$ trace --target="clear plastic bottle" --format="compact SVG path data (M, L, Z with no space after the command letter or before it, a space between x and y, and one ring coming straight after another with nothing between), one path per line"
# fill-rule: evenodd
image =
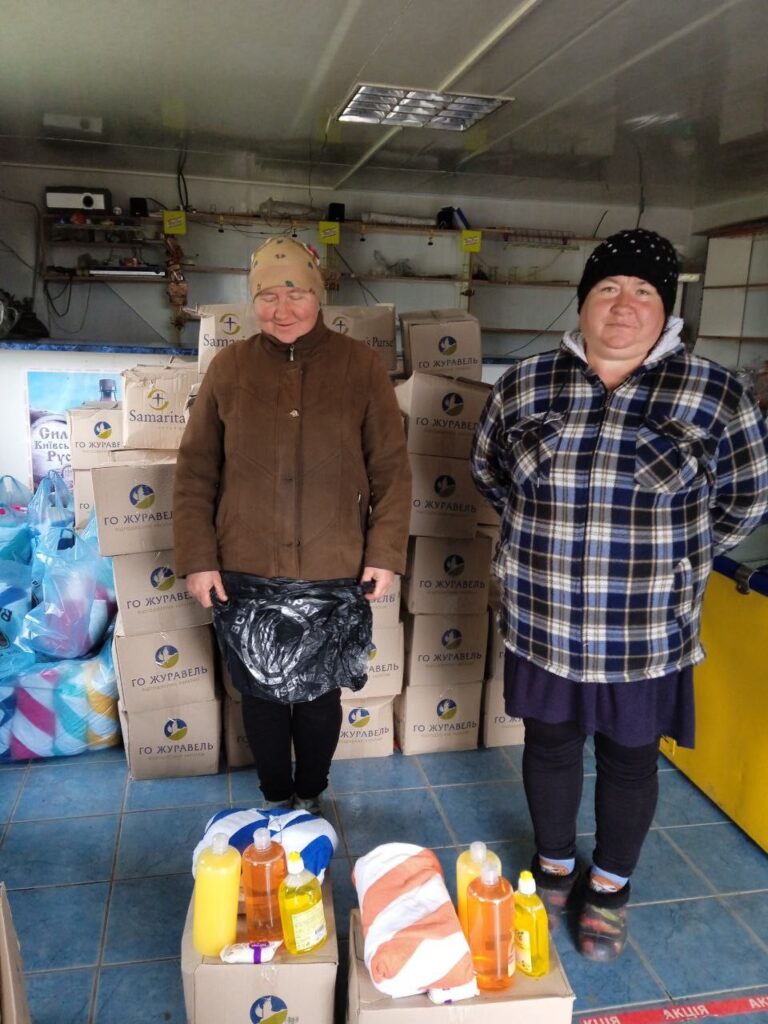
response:
M457 908L460 924L464 934L468 939L467 916L467 889L469 884L480 875L482 867L486 860L493 865L500 876L502 872L501 864L497 855L487 849L485 842L475 841L457 857L456 868Z
M514 896L511 884L499 874L494 865L486 861L479 877L470 882L467 892L468 939L477 983L481 990L497 990L509 987L514 980L515 966L514 931Z
M268 828L259 828L254 832L253 843L247 847L242 856L242 877L245 902L246 924L246 934L249 942L268 941L279 941L283 938L278 896L279 887L287 872L285 852L281 844L272 841Z
M515 908L515 955L518 969L527 975L536 978L546 975L549 970L549 934L546 908L536 892L536 884L531 871L522 871L519 876L518 889L514 896Z
M225 833L215 833L210 846L205 848L200 855L197 864L194 892L193 919L193 943L196 950L202 955L218 957L223 947L235 942L236 935L241 867L241 858L239 852L229 845L228 838Z
M327 930L320 884L316 876L305 868L300 854L294 851L287 855L287 875L280 885L279 892L279 906L284 940L287 950L293 955L306 953L321 946L327 938Z

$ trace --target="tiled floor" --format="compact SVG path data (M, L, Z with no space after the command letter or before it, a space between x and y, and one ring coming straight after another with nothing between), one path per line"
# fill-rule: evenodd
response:
M257 806L260 795L253 770L245 769L203 778L137 782L128 779L121 749L67 759L5 766L0 771L0 879L5 880L22 947L34 1024L177 1024L185 1022L178 957L182 925L192 889L190 857L211 812L224 806ZM661 796L655 822L633 883L634 897L629 910L630 942L622 958L612 964L592 964L577 955L565 929L558 930L557 947L576 996L575 1017L606 1019L619 1009L690 1003L768 991L768 857L675 769L662 760ZM461 847L479 837L489 842L501 857L507 875L513 879L531 857L531 836L520 773L521 747L340 762L334 765L326 809L341 838L333 867L334 898L345 963L348 911L355 901L349 875L355 857L383 841L402 839L434 847L444 866L451 895L455 858ZM591 849L593 760L587 755L580 849L586 859ZM717 1019L740 1024L768 1024L768 1011ZM340 978L339 1021L343 1021L344 979Z

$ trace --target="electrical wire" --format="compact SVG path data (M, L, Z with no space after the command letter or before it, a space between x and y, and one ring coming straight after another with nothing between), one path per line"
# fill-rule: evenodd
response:
M42 225L41 214L37 204L27 200L21 200L0 194L0 200L18 205L31 207L35 215L34 257L32 265L28 263L7 243L2 244L28 268L32 270L32 285L31 296L33 303L37 291L42 235Z
M337 256L347 268L354 279L360 287L365 301L365 304L368 305L368 300L366 294L370 295L374 302L378 305L380 301L375 295L363 282L357 275L358 274L337 248Z

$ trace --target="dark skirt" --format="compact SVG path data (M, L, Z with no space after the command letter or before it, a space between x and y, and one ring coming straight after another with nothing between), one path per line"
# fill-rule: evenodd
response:
M695 727L693 668L688 667L654 679L617 683L581 683L548 672L507 649L504 670L504 693L506 713L512 717L533 718L552 724L573 721L578 723L586 736L600 733L625 746L643 746L654 742L661 736L668 736L684 747L694 747Z

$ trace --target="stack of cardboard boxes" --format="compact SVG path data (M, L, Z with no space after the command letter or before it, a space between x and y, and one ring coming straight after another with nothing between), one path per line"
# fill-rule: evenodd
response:
M124 372L122 448L109 451L108 462L91 470L100 552L113 558L118 615L114 644L119 696L118 706L129 768L136 779L207 774L218 771L220 740L220 706L215 689L210 612L199 606L175 574L173 546L173 491L176 453L184 428L184 406L191 388L200 380L196 366L181 362L168 367L140 366Z
M122 446L122 405L118 402L93 402L67 410L70 450L70 460L73 473L73 493L75 509L75 527L80 530L87 524L94 506L92 471L95 467L108 463L110 452Z

